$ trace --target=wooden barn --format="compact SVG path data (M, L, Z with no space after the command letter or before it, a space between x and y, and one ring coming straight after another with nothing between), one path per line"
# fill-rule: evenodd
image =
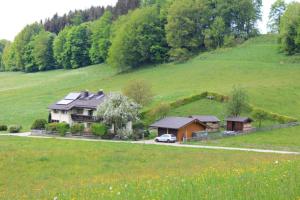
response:
M221 121L215 116L199 115L192 115L194 116L190 116L190 117L198 120L204 124L206 125L206 131L209 132L218 132L220 129L220 123Z
M226 119L227 125L227 131L234 131L239 132L248 131L252 129L252 124L251 124L253 120L251 118L245 117L231 117Z
M198 120L193 118L183 117L168 117L158 121L150 126L152 128L157 128L158 132L158 136L160 136L164 134L172 134L176 136L179 142L183 141L183 138L190 138L192 137L192 133L206 130L206 125L201 122Z

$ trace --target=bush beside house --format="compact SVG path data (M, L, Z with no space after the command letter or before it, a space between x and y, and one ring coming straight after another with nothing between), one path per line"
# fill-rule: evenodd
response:
M65 123L58 123L57 126L57 130L60 136L65 136L70 129L70 128L69 124Z
M70 128L69 124L65 123L50 123L46 125L46 130L52 133L59 133L60 136L65 136L70 129Z
M108 133L108 129L107 129L106 125L105 125L101 123L94 123L93 125L92 123L91 130L91 131L94 136L103 137Z
M44 119L39 119L35 120L31 127L32 130L44 130L46 129L47 121Z
M72 134L82 134L84 131L84 125L82 124L75 124L71 126L70 131Z

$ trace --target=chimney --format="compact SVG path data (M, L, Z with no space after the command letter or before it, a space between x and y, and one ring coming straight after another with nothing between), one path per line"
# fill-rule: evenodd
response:
M83 98L85 98L89 96L89 94L88 90L83 91L81 93Z
M100 89L97 94L99 96L103 95L104 94L103 89Z

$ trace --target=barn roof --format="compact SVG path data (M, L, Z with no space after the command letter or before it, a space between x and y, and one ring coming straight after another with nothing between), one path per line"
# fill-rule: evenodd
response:
M220 120L215 116L211 116L199 115L190 116L193 117L191 118L197 119L201 122L220 122Z
M150 125L150 127L157 128L164 128L175 129L179 129L195 121L202 124L203 125L199 120L193 118L183 117L169 117L162 119L154 123L155 124Z
M251 122L253 121L251 118L247 117L230 117L226 119L226 121L239 122L244 122L242 123Z

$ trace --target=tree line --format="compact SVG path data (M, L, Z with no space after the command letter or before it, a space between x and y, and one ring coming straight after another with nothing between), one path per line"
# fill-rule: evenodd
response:
M247 39L258 34L256 23L261 17L262 0L140 0L119 0L114 9L106 8L104 12L99 8L98 14L93 14L89 17L82 17L89 13L95 12L95 8L85 12L73 12L68 15L73 23L60 23L57 16L43 23L36 23L26 26L16 37L12 43L6 42L2 54L1 71L18 71L33 72L61 68L69 69L82 67L92 64L97 64L106 62L120 71L136 68L146 64L161 63L169 61L184 61L196 53L225 46L230 46Z
M58 14L55 14L52 18L48 18L43 22L41 22L43 25L46 31L52 32L57 34L67 26L74 25L79 25L85 22L93 21L99 19L105 12L106 11L110 11L112 14L114 19L116 19L121 15L127 14L129 10L134 10L134 9L139 7L140 3L139 0L118 0L118 1L115 6L109 6L105 7L101 6L95 6L97 7L92 6L91 8L84 10L79 10L71 11L67 14L65 14L62 16L58 16Z
M282 16L278 15L280 16L279 27L279 37L280 49L284 52L289 55L300 53L300 3L298 2L293 2L286 6L286 9Z

